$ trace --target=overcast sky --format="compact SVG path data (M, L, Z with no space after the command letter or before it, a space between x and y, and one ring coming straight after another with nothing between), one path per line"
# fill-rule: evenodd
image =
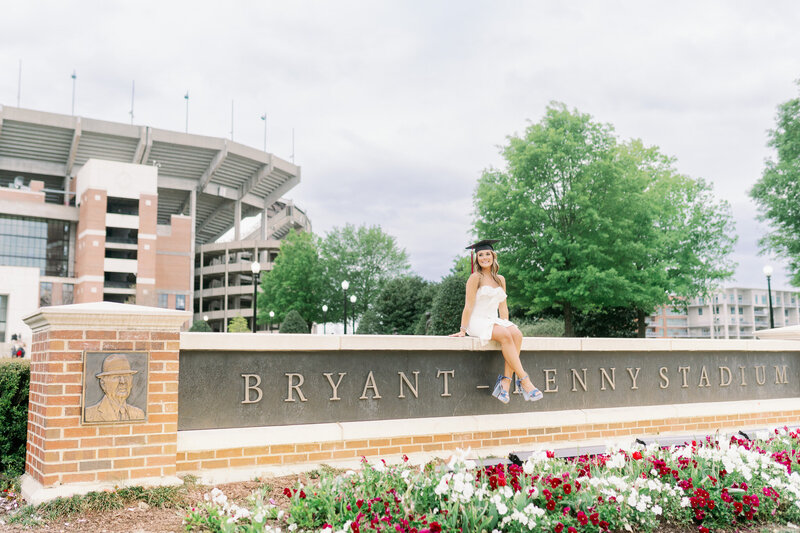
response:
M134 123L183 131L186 90L190 92L189 131L229 138L259 148L264 147L262 113L268 113L267 150L290 160L295 129L295 162L302 166L302 183L287 195L309 214L316 234L344 224L379 224L408 251L414 271L431 280L441 278L470 241L473 190L483 168L503 166L497 151L507 135L522 132L529 121L539 121L549 101L559 101L613 125L621 138L637 137L675 157L680 172L714 182L716 195L730 202L737 222L736 279L727 286L764 286L763 264L775 265L774 288L789 288L783 262L758 255L757 240L765 231L747 194L772 152L765 146L778 104L797 96L800 74L800 4L795 1L550 1L348 1L322 2L91 1L5 2L0 40L0 104L17 106L19 64L22 60L21 107L69 114L71 106L73 69L76 73L76 115L129 123L132 83L135 79Z

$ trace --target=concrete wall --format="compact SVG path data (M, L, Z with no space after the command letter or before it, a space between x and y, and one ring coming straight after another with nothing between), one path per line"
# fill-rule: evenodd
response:
M0 357L8 357L10 349L9 343L12 334L21 334L26 345L30 347L31 339L31 329L23 322L23 318L36 311L39 306L39 269L30 267L0 266L0 294L8 296L8 304L6 334L5 338L0 338Z
M107 191L108 196L125 198L138 199L141 194L157 195L158 168L151 166L93 159L89 159L80 170L77 175L77 202L81 203L85 190L90 189L99 189Z

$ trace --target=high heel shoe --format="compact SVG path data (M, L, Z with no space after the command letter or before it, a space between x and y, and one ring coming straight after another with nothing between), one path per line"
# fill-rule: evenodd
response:
M509 403L510 399L508 392L502 386L502 380L506 379L510 380L511 378L503 375L499 375L497 379L495 387L491 395L496 398L500 401L505 404Z
M521 390L523 398L527 401L534 402L543 399L543 394L538 388L534 387L530 392L526 392L520 383L529 377L526 375L521 378L516 380L517 387Z

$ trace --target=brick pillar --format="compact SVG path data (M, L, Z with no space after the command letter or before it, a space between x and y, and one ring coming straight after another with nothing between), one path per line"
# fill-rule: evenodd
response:
M139 306L102 302L43 308L24 320L33 330L26 467L22 482L22 494L31 503L36 504L53 498L123 485L157 485L181 483L175 475L178 407L179 329L190 318L187 312ZM127 387L116 384L127 380Z

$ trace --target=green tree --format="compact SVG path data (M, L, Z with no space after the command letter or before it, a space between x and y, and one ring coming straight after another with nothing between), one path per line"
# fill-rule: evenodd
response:
M575 335L581 337L601 337L624 338L632 338L637 336L637 310L631 307L608 307L588 312L575 313Z
M205 320L194 320L189 330L191 332L211 332L212 329Z
M291 231L281 242L280 252L275 260L272 271L261 274L261 291L257 298L258 316L258 324L266 324L270 320L269 311L275 311L274 323L282 322L289 311L294 310L314 323L322 319L322 282L323 270L315 237L311 233ZM332 320L329 312L328 320Z
M309 326L297 310L291 309L285 316L280 326L279 333L309 333Z
M465 280L468 279L472 272L471 269L470 256L460 256L455 258L454 263L450 270L450 274L459 276L464 278Z
M238 315L231 319L228 325L228 332L233 333L246 332L250 332L251 330L247 320L243 317Z
M770 130L768 145L776 150L775 158L767 160L761 179L757 182L750 192L759 209L759 219L769 223L771 231L759 241L764 252L773 252L779 257L788 259L792 285L800 286L800 96L783 103L778 108L775 129Z
M507 171L488 169L480 178L475 194L477 235L499 239L501 271L506 275L511 302L523 300L532 312L555 306L563 310L566 336L574 336L573 311L612 305L626 305L627 281L618 270L613 244L624 230L616 224L623 216L618 210L624 205L625 189L614 161L616 141L610 126L594 122L589 115L568 110L563 104L551 104L540 122L529 126L522 137L511 136L502 153L507 163Z
M465 302L466 280L459 276L451 275L442 279L432 303L431 318L428 333L432 335L447 335L458 332L461 325L461 320Z
M411 335L420 316L425 314L431 307L433 295L429 288L429 284L419 276L401 276L386 282L375 303L375 310L380 320L382 333L389 334Z
M511 137L503 152L508 169L485 171L475 192L477 234L500 239L501 269L508 279L510 308L526 307L533 314L552 307L563 311L566 337L576 335L575 314L627 307L638 312L640 336L645 332L644 317L657 306L669 302L669 294L690 297L707 291L714 283L731 275L732 266L727 258L735 242L729 205L715 200L707 182L682 176L674 168L674 160L664 156L655 148L645 148L639 140L619 144L610 126L594 122L589 115L569 110L561 104L551 104L540 122L529 126L522 137Z
M397 245L395 238L383 232L380 226L356 226L348 224L341 228L333 228L320 243L320 255L324 269L324 300L329 306L328 321L338 321L342 319L343 297L341 281L349 281L348 297L354 294L357 298L355 306L348 305L348 320L355 314L356 318L372 307L383 286L388 280L408 272L410 267L406 252Z
M376 335L380 335L385 333L384 331L377 313L374 310L370 309L362 314L361 318L358 322L357 329L357 334Z

